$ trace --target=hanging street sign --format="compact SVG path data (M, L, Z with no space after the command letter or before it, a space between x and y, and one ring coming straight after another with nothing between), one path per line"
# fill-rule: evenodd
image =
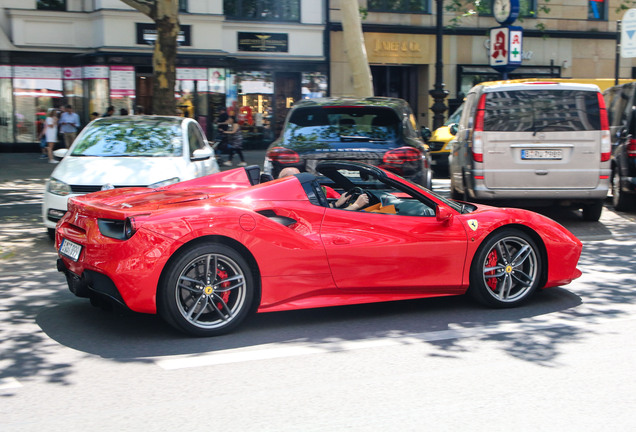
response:
M498 71L505 74L510 71L516 69L522 62L522 53L523 31L521 27L515 26L507 26L505 27L490 28L490 35L489 65Z
M621 31L620 40L621 48L620 53L622 58L631 58L636 57L636 9L628 9L624 15L621 24Z

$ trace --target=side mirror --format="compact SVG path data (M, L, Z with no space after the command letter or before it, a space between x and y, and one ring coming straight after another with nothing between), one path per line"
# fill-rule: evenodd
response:
M456 136L458 131L459 125L456 123L454 123L449 126L449 132L454 136Z
M64 158L68 152L68 150L67 148L64 148L60 149L54 150L53 155L56 159L60 159L60 160Z
M192 161L196 161L205 160L211 158L213 154L213 150L209 148L203 148L201 149L196 149L192 154L191 159Z
M436 208L436 220L441 223L448 226L452 224L453 217L453 213L451 209L445 206L441 205L437 205Z
M421 130L421 135L425 142L428 142L432 135L432 134L431 130L427 127L422 127Z

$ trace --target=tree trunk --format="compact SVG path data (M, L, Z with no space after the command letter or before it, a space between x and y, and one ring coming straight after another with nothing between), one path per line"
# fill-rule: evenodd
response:
M178 8L178 0L120 0L146 15L155 22L157 29L157 36L154 48L153 59L153 99L152 114L167 115L176 115L175 87L176 77L175 63L177 54L177 37L179 33Z
M358 97L370 97L374 95L371 72L368 61L359 12L358 0L341 0L341 6L343 30L343 36L345 44L345 50L352 72L354 95Z

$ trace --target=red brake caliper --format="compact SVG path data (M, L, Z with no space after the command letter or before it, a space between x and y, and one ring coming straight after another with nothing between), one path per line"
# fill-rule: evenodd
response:
M226 304L229 299L230 293L230 291L224 291L226 292L217 293ZM228 275L226 271L221 270L217 269L217 277L222 280L228 278ZM223 288L228 288L231 284L231 282L224 282L219 285ZM219 302L218 304L217 302L217 307L222 310L223 305Z
M487 266L492 267L496 266L498 259L497 251L493 249L489 254L487 258ZM497 278L489 278L486 282L489 287L495 292L497 288ZM485 274L490 275L495 275L495 269Z

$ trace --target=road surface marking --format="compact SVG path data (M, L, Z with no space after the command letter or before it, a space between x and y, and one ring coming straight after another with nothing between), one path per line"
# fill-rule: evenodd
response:
M9 377L5 378L1 378L0 381L0 390L2 390L13 389L22 387L22 384L16 379L12 377Z
M165 370L172 370L237 363L251 361L267 360L294 357L307 355L349 351L362 349L386 347L426 342L495 335L500 334L526 332L564 327L587 328L606 321L612 321L625 320L621 318L606 318L590 317L594 322L572 323L571 318L557 319L542 322L508 323L496 325L467 328L461 328L405 335L400 334L393 336L389 335L352 341L348 340L337 340L321 343L275 343L220 351L216 352L188 355L169 356L155 359L154 363ZM631 317L626 319L632 320L636 318Z

